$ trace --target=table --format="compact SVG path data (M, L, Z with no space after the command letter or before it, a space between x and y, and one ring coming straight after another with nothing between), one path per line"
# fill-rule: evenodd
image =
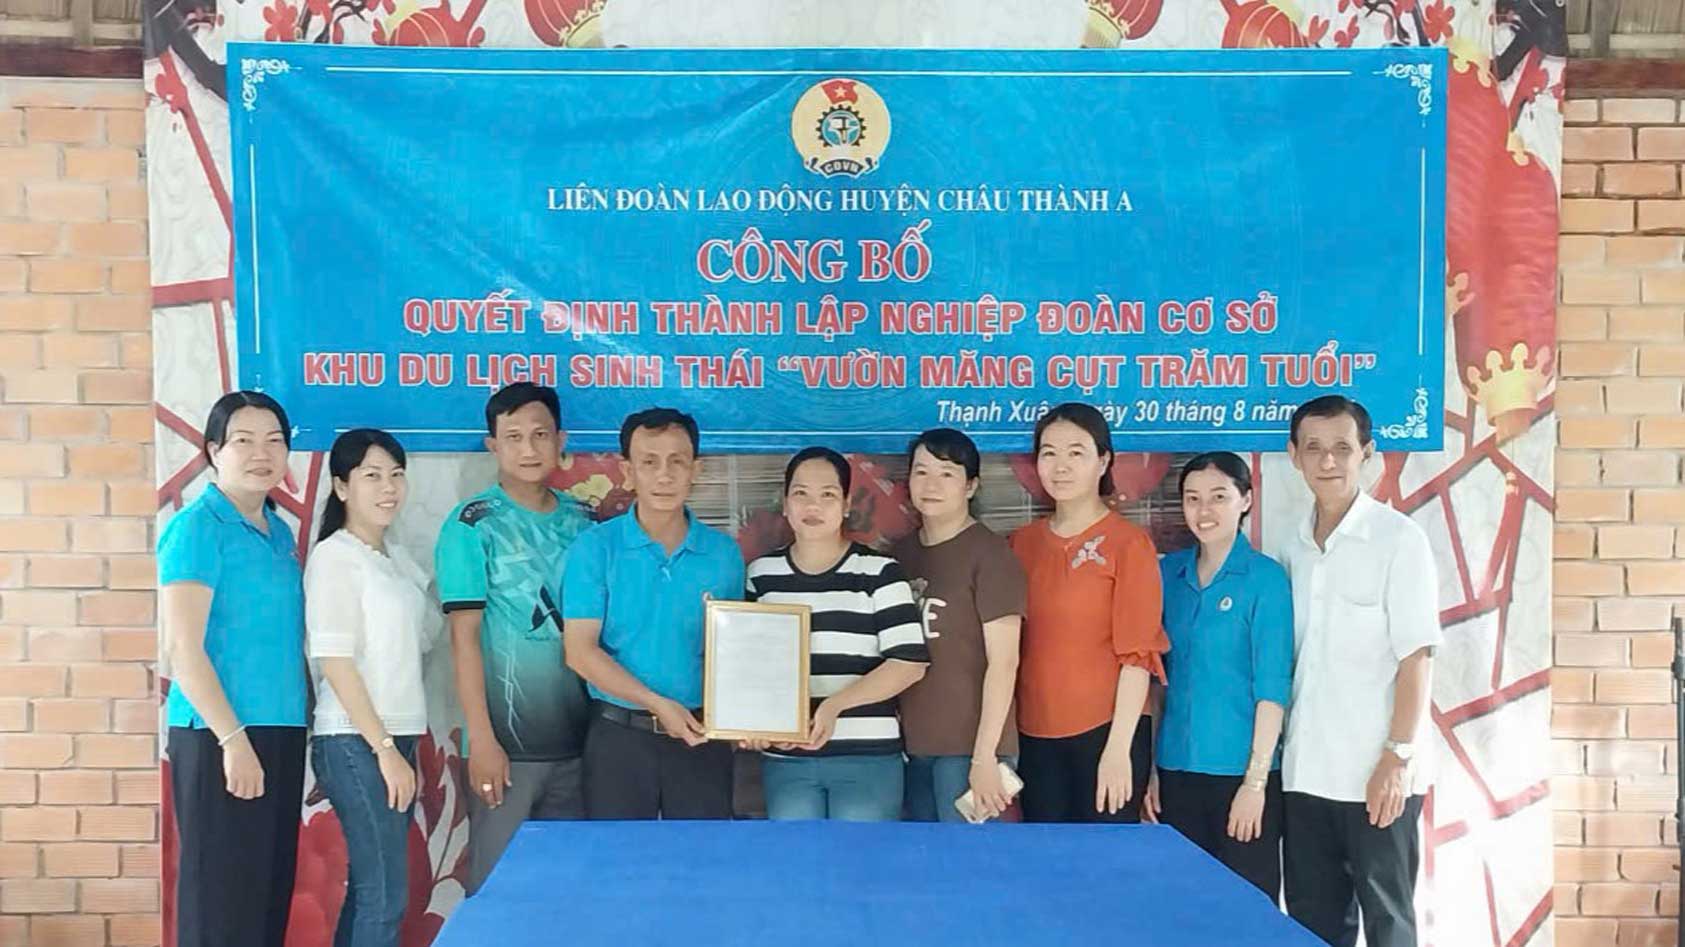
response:
M834 822L530 822L521 828L483 889L454 912L435 942L438 947L571 944L604 947L779 945L858 947L1064 944L1313 947L1321 942L1281 913L1262 894L1167 827L1152 825L855 824Z

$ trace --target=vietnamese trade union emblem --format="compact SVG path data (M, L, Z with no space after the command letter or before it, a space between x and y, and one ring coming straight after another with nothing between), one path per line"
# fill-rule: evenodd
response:
M891 125L888 109L879 95L862 81L844 78L831 78L813 85L798 100L791 116L791 132L794 144L808 170L826 177L841 175L856 177L876 169L889 141Z

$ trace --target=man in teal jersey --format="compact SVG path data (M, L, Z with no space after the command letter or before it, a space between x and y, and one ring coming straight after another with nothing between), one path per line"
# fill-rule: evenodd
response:
M487 446L498 462L498 483L463 502L445 519L436 549L436 572L441 602L449 620L458 694L464 712L470 859L467 893L478 890L525 819L575 819L584 815L580 763L589 703L581 679L564 663L559 581L569 546L591 522L574 501L545 484L559 463L563 440L558 396L553 389L522 382L496 392L486 404Z

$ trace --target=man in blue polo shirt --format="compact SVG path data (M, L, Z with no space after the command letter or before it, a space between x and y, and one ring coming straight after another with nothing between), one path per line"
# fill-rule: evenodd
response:
M697 424L690 416L669 408L654 408L628 416L619 432L623 471L637 498L631 510L582 534L572 547L566 565L562 596L567 664L587 681L593 704L584 757L586 814L592 819L729 819L732 815L733 757L730 743L706 741L700 721L703 693L704 595L728 601L743 598L746 571L737 544L726 534L697 521L685 505L699 469Z

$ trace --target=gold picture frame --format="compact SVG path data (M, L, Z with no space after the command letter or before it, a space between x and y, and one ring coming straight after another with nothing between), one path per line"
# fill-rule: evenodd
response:
M783 743L806 743L810 722L809 676L811 609L807 605L708 600L705 607L704 698L704 730L706 738L728 740L760 739Z

